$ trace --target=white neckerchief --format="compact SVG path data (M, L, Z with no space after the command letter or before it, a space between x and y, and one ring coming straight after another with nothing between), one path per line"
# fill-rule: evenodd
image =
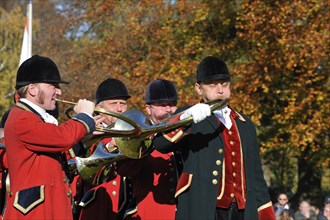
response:
M53 124L58 125L58 123L57 119L48 113L42 108L28 100L24 98L21 98L20 101L25 103L35 110L35 111L39 113L46 123L50 123Z
M215 116L216 116L227 129L230 129L232 125L232 122L230 117L231 109L227 106L219 110L214 111Z

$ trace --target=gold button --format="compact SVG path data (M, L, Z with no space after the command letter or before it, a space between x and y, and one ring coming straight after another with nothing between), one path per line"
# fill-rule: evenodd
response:
M233 145L235 143L232 141L230 141L230 145Z
M232 193L229 195L233 198L234 197L234 193Z
M223 149L221 147L218 152L221 154L223 151Z
M170 133L175 134L175 132L173 131Z
M116 191L113 191L112 194L112 196L116 196Z
M117 182L116 181L112 181L112 185L117 186Z
M232 133L232 131L229 131L228 134L231 135Z
M68 192L67 195L69 197L71 197L71 192Z
M232 152L232 156L235 156L237 154L234 152Z
M216 176L218 175L218 171L213 171L213 175Z
M236 183L234 183L233 186L236 187Z
M216 179L213 179L212 182L212 184L216 185L218 182Z
M232 166L235 166L237 164L234 162L232 162Z
M67 178L65 178L62 180L66 183L67 182Z
M233 174L234 178L236 175L235 171Z
M217 160L216 163L216 165L219 165L217 166L221 165L221 161L219 160Z

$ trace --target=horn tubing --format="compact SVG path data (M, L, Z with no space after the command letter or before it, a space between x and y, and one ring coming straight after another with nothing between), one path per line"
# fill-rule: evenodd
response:
M142 128L139 125L129 118L122 115L122 114L104 109L102 108L95 107L94 110L95 112L102 113L109 115L122 120L126 122L134 127L134 129L127 131L116 130L109 128L97 127L97 130L103 132L105 132L112 135L112 137L135 137L140 135L141 133ZM56 101L72 105L76 105L77 103L65 100L57 99L55 99Z

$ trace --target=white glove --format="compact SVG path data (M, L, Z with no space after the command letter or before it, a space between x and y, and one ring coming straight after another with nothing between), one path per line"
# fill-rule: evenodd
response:
M209 104L199 103L191 107L185 111L184 112L180 117L181 120L189 117L192 116L194 123L197 123L203 120L207 117L211 115L211 110Z

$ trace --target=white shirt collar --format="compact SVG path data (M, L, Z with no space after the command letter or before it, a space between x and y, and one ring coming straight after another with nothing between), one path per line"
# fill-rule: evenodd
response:
M46 123L50 123L58 125L58 122L56 118L46 112L46 110L37 105L30 101L25 98L21 98L20 101L25 103L35 110L38 114L39 113Z
M231 109L227 106L219 110L214 111L215 116L216 116L227 129L230 129L232 125L232 122L230 117Z

